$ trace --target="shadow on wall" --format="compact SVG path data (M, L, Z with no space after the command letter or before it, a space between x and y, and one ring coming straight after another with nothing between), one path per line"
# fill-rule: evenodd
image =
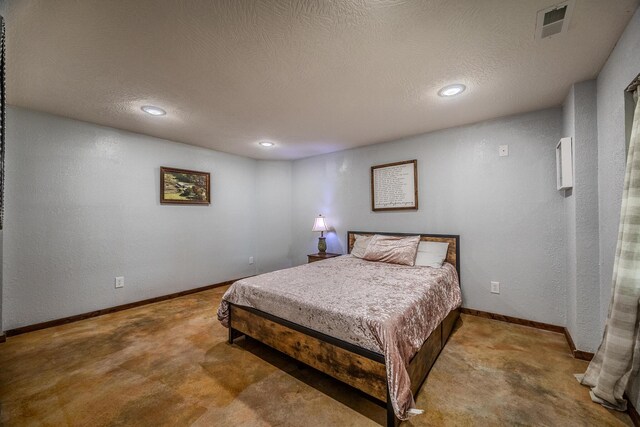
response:
M343 245L337 233L334 229L332 229L326 233L327 244L328 248L331 248L330 252L345 254L347 253L347 249Z

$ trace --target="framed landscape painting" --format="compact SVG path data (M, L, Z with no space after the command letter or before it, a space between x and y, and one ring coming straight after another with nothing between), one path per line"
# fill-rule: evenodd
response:
M210 173L165 167L160 167L160 200L161 204L185 204L210 205Z

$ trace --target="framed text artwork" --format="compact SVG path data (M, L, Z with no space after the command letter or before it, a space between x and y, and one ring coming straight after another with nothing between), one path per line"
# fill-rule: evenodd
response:
M400 162L371 166L371 185L372 211L418 210L418 195L417 160L410 160Z
M160 167L160 200L161 204L187 204L210 205L210 173L165 167Z

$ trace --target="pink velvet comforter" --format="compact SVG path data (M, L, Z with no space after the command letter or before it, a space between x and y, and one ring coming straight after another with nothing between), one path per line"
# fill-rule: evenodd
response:
M415 267L368 261L348 255L239 280L227 290L218 309L218 319L228 328L229 303L251 307L384 355L391 400L397 417L404 420L421 411L415 408L407 368L411 359L431 333L450 311L461 305L461 294L457 273L452 265L445 263L442 268Z

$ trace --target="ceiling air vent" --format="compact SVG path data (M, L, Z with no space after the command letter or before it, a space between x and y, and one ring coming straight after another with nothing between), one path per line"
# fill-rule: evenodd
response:
M568 29L569 23L573 10L574 0L569 0L542 10L537 13L537 21L535 37L537 39L543 39L558 34L566 32Z

